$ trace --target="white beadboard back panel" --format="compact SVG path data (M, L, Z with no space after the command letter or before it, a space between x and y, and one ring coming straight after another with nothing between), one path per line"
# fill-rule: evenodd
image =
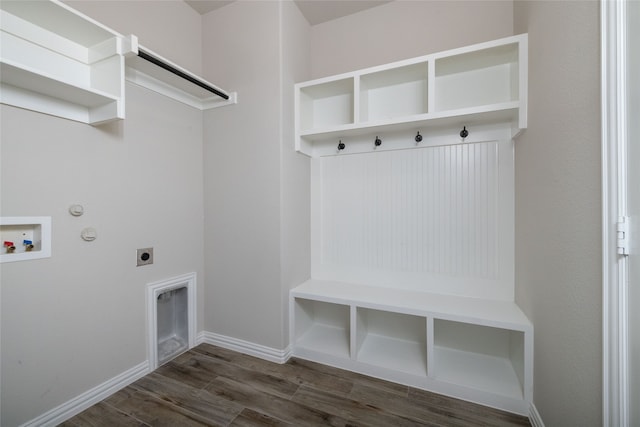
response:
M513 300L513 238L514 234L513 145L511 141L492 141L360 154L331 156L314 159L312 175L312 274L314 278L485 298Z

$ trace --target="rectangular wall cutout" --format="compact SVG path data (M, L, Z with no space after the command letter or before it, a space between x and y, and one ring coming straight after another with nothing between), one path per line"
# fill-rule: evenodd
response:
M149 284L147 290L149 363L152 370L165 363L195 345L196 323L196 273L185 275L162 281Z
M2 246L0 249L0 263L46 258L51 257L51 217L0 217L0 243Z

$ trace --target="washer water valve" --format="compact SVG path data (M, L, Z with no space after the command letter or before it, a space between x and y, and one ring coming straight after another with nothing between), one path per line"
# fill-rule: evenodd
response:
M9 241L4 241L4 243L3 244L6 249L6 252L9 253L14 253L14 252L16 248L13 242Z
M25 240L27 239L23 240L23 244L25 247L25 251L29 252L33 250L34 249L34 245L32 241L30 240Z

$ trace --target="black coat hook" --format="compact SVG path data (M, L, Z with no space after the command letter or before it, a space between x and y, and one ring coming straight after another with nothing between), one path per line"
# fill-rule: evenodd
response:
M460 131L460 136L461 138L465 138L467 137L469 133L466 129L466 125L465 127L464 125L463 130Z
M346 147L344 143L343 144L341 140L340 140L337 149L338 147L338 151L345 149L345 147Z
M415 135L415 140L416 144L420 143L423 139L423 136L419 134L421 133L418 130L416 137Z
M382 143L381 139L377 136L376 137L376 138L374 142L374 148L375 148L381 145Z

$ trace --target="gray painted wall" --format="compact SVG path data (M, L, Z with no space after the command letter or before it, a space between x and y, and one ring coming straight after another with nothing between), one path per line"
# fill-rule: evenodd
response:
M285 1L282 8L282 112L281 181L281 231L282 299L284 330L283 347L288 345L289 322L288 302L289 290L307 280L310 276L310 159L294 150L294 83L310 79L310 45L311 29L307 22L293 2Z
M281 350L287 346L287 291L309 277L309 160L293 151L293 82L307 79L309 26L291 2L236 2L203 16L204 74L208 79L238 92L239 104L205 113L204 139L205 189L205 259L207 284L205 330Z
M509 1L444 1L395 1L358 13L312 27L311 56L313 78L317 78L414 57L513 35L513 3Z
M205 330L271 347L280 347L282 338L280 284L280 70L278 27L279 23L278 4L274 2L235 2L203 17L203 40L205 77L238 92L239 104L227 108L209 111L204 113L205 215L205 272L207 281Z
M596 426L602 423L601 258L601 200L599 2L558 2L516 1L514 11L516 32L529 32L529 127L516 141L516 300L535 325L534 402L547 427Z
M24 423L147 360L146 301L146 284L190 272L203 276L202 165L202 118L198 111L128 83L127 88L127 119L111 125L95 127L2 105L1 187L3 216L52 216L52 258L1 264L2 426L10 427ZM137 268L135 249L154 246L154 265ZM81 240L80 231L88 225L97 228L98 239L91 243ZM72 203L84 204L85 215L73 218L66 210Z
M2 426L12 427L28 421L147 360L146 287L148 283L190 272L198 273L200 299L198 330L202 330L203 258L203 214L202 112L127 83L126 120L96 127L1 105L1 216L52 216L52 258L3 264L0 268L1 324L1 370ZM161 2L152 14L173 22L172 27L164 26L163 37L174 35L185 42L200 38L200 17L185 4ZM133 22L131 5L125 2L83 2L84 13L126 34L126 20ZM147 46L171 58L180 58L199 68L199 62L182 55L183 46L166 44L154 38L160 31L156 23L146 21L151 15L139 13L142 4L138 3L135 15L135 32L150 41ZM155 247L155 265L135 268L135 249L149 246ZM88 226L96 227L98 234L96 242L88 243L81 240L79 231ZM66 211L72 203L83 203L86 214L76 219ZM111 10L100 8L109 3Z

